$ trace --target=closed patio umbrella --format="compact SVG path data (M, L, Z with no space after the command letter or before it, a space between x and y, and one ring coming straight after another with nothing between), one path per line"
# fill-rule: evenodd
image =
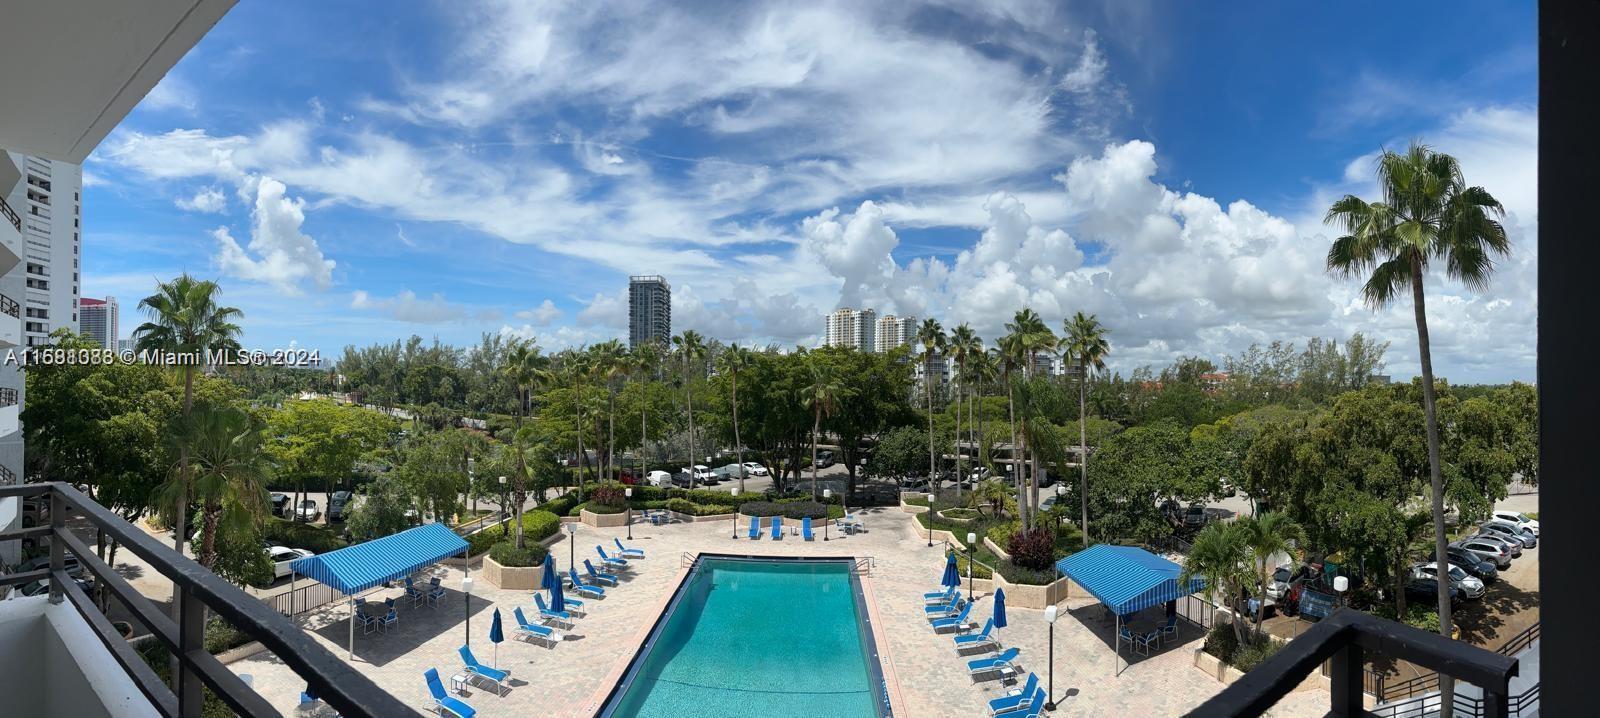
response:
M551 597L550 610L557 612L567 611L565 598L561 582L558 580L553 582L550 589L551 593Z
M994 596L994 605L993 624L995 628L1003 628L1007 625L1005 605L1005 594L1003 588L997 589Z
M504 639L501 614L497 607L493 612L489 635L489 640L495 645L495 666L498 667L498 646Z
M541 581L541 587L548 590L554 585L559 583L556 573L553 557L547 554L543 564L543 571Z
M947 560L941 580L940 585L946 587L955 587L960 585L960 576L957 567L955 554L952 552L947 555Z

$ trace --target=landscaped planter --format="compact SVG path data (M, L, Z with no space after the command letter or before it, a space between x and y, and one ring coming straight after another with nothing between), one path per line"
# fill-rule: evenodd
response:
M502 589L513 590L535 590L539 588L543 570L542 566L530 567L505 567L486 555L482 560L481 577L490 584Z
M984 546L999 559L1003 561L1010 561L1011 557L1009 553L1001 548L987 536L983 536L983 540Z
M971 523L976 520L977 517L966 518L960 517L953 517L946 514L944 510L940 510L937 514L940 521L948 521L955 524L962 525L966 525Z
M580 517L583 524L599 528L621 527L627 524L628 513L625 511L612 514L594 513L585 508L580 510Z

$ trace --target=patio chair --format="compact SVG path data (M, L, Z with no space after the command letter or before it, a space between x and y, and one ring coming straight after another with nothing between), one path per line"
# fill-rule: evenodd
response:
M465 703L447 694L440 679L437 669L431 668L426 671L424 675L427 686L434 703L434 712L442 716L447 711L458 718L474 718L476 711Z
M404 595L412 600L413 606L422 603L426 600L425 594L416 587L412 579L408 577L405 580L405 590Z
M1033 694L1025 703L1025 707L1014 711L1003 713L1006 718L1040 718L1045 709L1046 697L1045 689L1041 687L1036 687Z
M1178 628L1178 618L1176 613L1167 617L1165 622L1160 629L1160 633L1164 637L1168 635L1176 636Z
M476 660L469 646L463 645L458 650L464 664L464 669L470 680L471 676L478 676L494 684L498 695L504 696L505 681L509 676L509 671L483 665Z
M637 548L630 548L623 545L619 538L614 538L614 542L622 556L626 558L634 558L641 559L645 558L645 551Z
M603 562L609 567L620 569L627 569L629 566L628 560L620 557L609 556L601 545L596 545L596 550Z
M544 641L548 647L553 647L555 643L564 640L564 634L553 630L548 626L533 624L528 621L522 611L522 607L514 607L513 612L517 625L518 634L532 640Z
M598 586L583 583L574 567L569 567L569 575L573 590L583 594L602 599L605 595L604 589Z
M379 627L386 632L390 626L397 625L399 617L396 609L390 608L384 616L379 621Z
M954 646L958 652L965 649L980 648L992 648L998 646L998 642L991 636L994 622L992 618L987 620L982 629L977 633L954 636Z
M1013 663L1020 654L1020 648L1012 647L994 656L968 661L969 676L975 676L1000 672L1004 669L1014 667Z
M924 592L923 597L925 604L938 604L947 603L955 594L957 590L957 586L951 586L939 591Z
M584 559L583 562L587 573L590 579L597 581L606 583L612 586L618 585L619 581L618 577L614 574L599 571L593 567L592 563L588 559Z
M361 625L363 634L370 634L380 628L380 619L371 615L360 609L358 604L355 614L358 623Z
M948 603L924 607L925 612L925 616L931 620L939 618L944 618L953 616L957 614L963 602L962 597L958 594L952 596Z
M429 606L436 608L441 600L445 597L446 593L438 577L435 577L430 580L430 588L426 596L427 601Z
M774 540L780 540L782 536L782 517L778 516L774 516L772 519L771 530L771 538Z
M1034 700L1041 692L1038 685L1038 678L1036 673L1030 673L1028 680L1021 692L1000 697L989 701L989 712L991 716L1007 714L1028 709L1035 708Z
M755 540L759 538L760 532L760 521L759 517L752 516L750 519L750 524L748 534L748 538L751 540Z
M813 541L814 537L812 531L811 517L807 516L802 518L801 533L804 541Z
M952 627L958 633L970 630L976 627L975 623L968 622L968 618L974 604L968 601L963 607L960 613L953 617L935 619L932 623L932 627L936 634Z
M1130 644L1134 650L1138 651L1144 655L1148 656L1150 651L1150 644L1155 641L1159 634L1158 632L1137 635L1133 634L1127 625L1123 625L1119 631L1119 637Z
M535 593L534 596L536 606L540 612L541 618L545 620L547 624L556 623L568 628L572 626L571 614L565 611L553 611L549 609L543 598L542 594Z

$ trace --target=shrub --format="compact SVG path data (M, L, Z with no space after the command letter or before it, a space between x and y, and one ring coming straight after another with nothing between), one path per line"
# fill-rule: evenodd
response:
M964 519L970 520L978 518L980 514L976 510L967 508L952 508L941 511L945 518Z
M803 501L782 501L778 502L758 501L747 502L740 505L739 512L751 516L769 517L776 516L798 520L808 516L814 520L823 519L829 516L831 507L820 503Z
M560 530L560 517L545 510L532 510L524 513L522 519L525 542L532 544L546 539ZM510 525L496 524L467 536L470 554L476 555L488 550L495 544L507 538L506 528Z
M1407 614L1402 622L1408 625L1430 633L1438 633L1440 628L1439 617L1436 608L1428 604L1412 602L1407 604ZM1376 609L1373 613L1390 620L1397 620L1393 605L1386 603Z
M591 501L576 505L568 512L567 516L579 516L584 509L595 514L617 514L625 512L629 508L625 505L616 506L599 504L595 502Z
M1248 672L1278 651L1281 646L1276 640L1267 637L1267 639L1249 644L1239 648L1233 657L1232 666L1243 672Z
M274 517L268 517L263 527L263 538L276 545L309 550L318 554L330 552L348 546L349 542L341 538L330 529Z
M1231 625L1223 622L1218 622L1212 626L1207 635L1203 649L1207 653L1230 665L1239 646L1237 637Z
M674 498L666 501L666 509L680 513L695 516L705 516L732 513L736 511L735 507L727 505L709 504L699 504L683 498ZM723 494L723 500L729 500L733 497Z
M668 488L644 485L633 485L625 488L631 488L633 493L629 501L637 507L649 502L664 502L668 497Z
M997 546L1008 546L1020 527L1020 522L1014 520L995 524L986 531L986 536Z
M579 503L575 492L569 492L546 502L537 508L551 513L557 516L566 516L573 506Z
M244 633L238 630L222 618L214 616L207 620L204 641L205 648L208 653L215 655L249 643L252 639Z
M1009 542L1007 550L1011 555L1013 563L1019 567L1037 570L1043 570L1051 567L1054 559L1054 533L1045 529L1032 529L1027 531L1015 533Z
M607 482L593 488L589 495L589 502L592 506L622 509L627 505L627 498L624 487L621 483ZM595 513L611 513L597 511Z
M541 545L532 543L523 548L517 548L512 541L501 541L492 545L489 551L489 557L503 566L512 567L534 567L542 564L548 552L546 548Z

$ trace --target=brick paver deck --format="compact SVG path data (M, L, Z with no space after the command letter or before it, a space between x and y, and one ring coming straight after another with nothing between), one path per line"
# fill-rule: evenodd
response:
M877 565L869 580L893 676L898 683L905 716L987 716L986 702L1004 692L997 681L975 682L967 675L966 660L984 655L957 656L950 636L933 634L923 613L921 593L935 588L942 565L939 548L929 548L912 533L910 516L890 508L867 512L868 533L811 542L787 535L782 541L731 539L732 523L681 523L658 527L635 524L632 544L648 552L603 599L585 599L588 612L560 645L550 648L512 640L513 606L537 621L529 592L498 590L476 577L470 608L463 604L460 568L439 568L449 594L439 609L400 603L400 624L385 634L356 634L353 666L422 712L432 708L421 674L429 667L438 668L445 682L462 667L456 650L466 638L466 615L470 613L471 643L478 660L511 670L510 688L503 697L480 687L461 697L483 716L585 716L635 648L642 629L653 621L680 573L683 554L699 552L874 557ZM1139 656L1117 676L1110 644L1112 629L1091 597L1074 597L1063 603L1055 629L1055 716L1163 716L1183 714L1220 690L1221 684L1192 667L1192 652L1203 636L1191 627L1149 658ZM304 682L271 654L264 653L231 664L232 671L253 675L255 687L286 715L293 715ZM1047 626L1039 610L1010 608L1008 627L995 631L1004 647L1019 646L1023 668L1046 676ZM341 603L303 619L307 632L342 657L346 654L348 604ZM1324 715L1329 701L1326 691L1313 690L1289 695L1272 715ZM625 535L626 530L581 527L576 538L577 559L596 558L594 546ZM500 608L508 636L497 652L487 637L492 609ZM980 594L973 615L980 623L990 615L992 600ZM566 565L570 546L564 541L551 548L561 567ZM398 588L368 596L369 600L402 593Z

